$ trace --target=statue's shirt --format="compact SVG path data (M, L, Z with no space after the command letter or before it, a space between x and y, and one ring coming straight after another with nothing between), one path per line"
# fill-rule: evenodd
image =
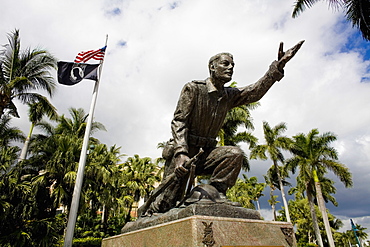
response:
M272 85L283 77L283 73L278 70L276 65L277 61L274 61L264 76L255 83L241 88L224 87L222 91L218 91L209 78L203 81L193 81L186 84L182 90L174 116L171 125L175 146L175 154L180 153L188 154L189 142L189 136L193 136L208 139L215 139L223 124L228 111L237 106L254 102L259 101Z

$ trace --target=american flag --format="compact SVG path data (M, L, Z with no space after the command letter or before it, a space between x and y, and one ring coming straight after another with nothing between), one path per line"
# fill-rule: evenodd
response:
M74 61L76 63L84 63L91 59L99 60L103 60L104 58L106 47L105 45L103 48L96 50L92 50L84 52L79 52Z

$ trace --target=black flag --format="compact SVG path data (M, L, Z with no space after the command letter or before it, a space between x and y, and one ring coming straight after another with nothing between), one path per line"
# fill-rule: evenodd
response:
M73 85L78 83L83 79L97 80L97 74L98 68L100 64L86 64L80 63L64 62L60 61L59 63L58 61L58 81L60 84L69 85Z

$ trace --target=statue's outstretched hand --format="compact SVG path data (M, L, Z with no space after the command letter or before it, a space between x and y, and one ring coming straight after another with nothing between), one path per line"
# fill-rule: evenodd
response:
M280 42L280 44L278 54L278 69L282 72L286 64L298 51L304 42L304 40L302 40L296 45L285 52L283 50L283 42Z

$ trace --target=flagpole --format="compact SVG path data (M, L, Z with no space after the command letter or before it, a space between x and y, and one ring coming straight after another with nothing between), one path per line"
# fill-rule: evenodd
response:
M363 247L362 246L356 233L357 230L358 232L358 230L355 225L352 219L350 219L352 230L354 232L355 238L359 247Z
M74 190L73 195L71 206L70 208L64 243L64 247L71 247L72 245L73 236L76 222L81 192L83 181L84 172L87 155L87 151L90 134L93 118L97 97L99 86L102 70L104 59L100 61L99 72L98 78L95 83L94 90L92 95L92 99L86 128L83 141L78 168ZM107 46L108 35L106 35L106 39L105 46Z

